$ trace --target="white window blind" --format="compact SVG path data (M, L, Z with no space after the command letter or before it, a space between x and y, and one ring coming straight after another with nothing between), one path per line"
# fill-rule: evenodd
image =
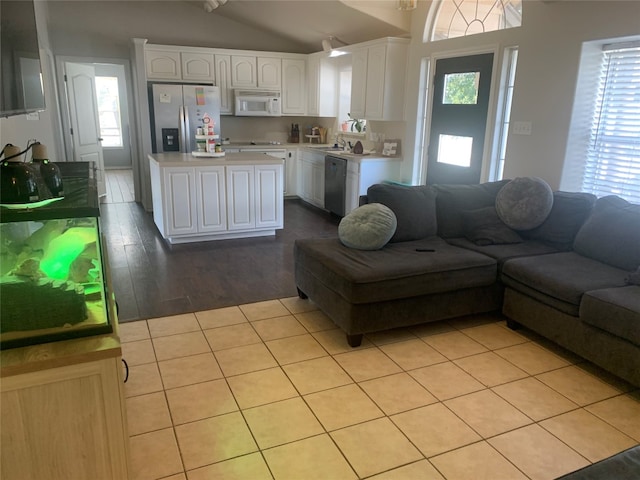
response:
M584 173L582 190L599 196L617 195L633 203L640 203L640 41L633 44L605 46L599 84L599 89L593 118L587 162Z

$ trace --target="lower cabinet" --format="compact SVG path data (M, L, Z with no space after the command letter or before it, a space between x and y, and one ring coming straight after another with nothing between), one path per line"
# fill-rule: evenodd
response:
M122 364L119 356L10 376L2 378L1 389L1 479L6 480L33 480L106 479L121 480L129 478L127 454L128 442L123 395Z
M251 236L274 235L276 229L283 229L283 164L197 166L193 167L163 167L154 161L150 162L155 223L165 239L172 243L176 243Z
M323 209L324 207L324 160L325 154L322 152L317 152L303 149L300 153L300 167L298 186L298 195L305 201Z

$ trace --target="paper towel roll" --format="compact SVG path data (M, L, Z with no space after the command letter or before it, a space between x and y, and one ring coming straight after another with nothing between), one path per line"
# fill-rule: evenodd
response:
M15 146L11 144L7 144L4 149L4 159L8 159L14 155L18 155L21 151L21 147ZM12 159L9 160L16 161L21 161L20 157L16 157Z
M40 143L35 143L32 148L32 158L35 160L41 160L48 159L47 150L46 146Z

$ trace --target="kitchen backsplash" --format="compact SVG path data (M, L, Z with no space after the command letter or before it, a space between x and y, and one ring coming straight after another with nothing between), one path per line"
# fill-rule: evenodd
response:
M224 138L230 138L231 142L256 141L266 140L287 143L291 129L291 124L298 124L300 129L300 142L306 142L309 140L303 136L308 133L308 129L318 126L327 128L329 130L335 131L335 118L311 117L261 117L257 118L228 116L222 116L220 121L221 125L221 133ZM327 137L327 142L333 142L333 134Z

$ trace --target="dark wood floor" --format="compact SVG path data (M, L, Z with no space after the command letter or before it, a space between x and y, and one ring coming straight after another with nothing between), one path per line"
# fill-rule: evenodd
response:
M148 213L136 202L101 204L101 222L106 241L113 285L119 309L120 322L158 317L292 296L296 295L293 270L293 245L296 238L337 235L338 218L297 200L285 200L284 217L284 229L277 232L276 236L250 239L226 240L169 246L163 240L153 222L152 214Z

